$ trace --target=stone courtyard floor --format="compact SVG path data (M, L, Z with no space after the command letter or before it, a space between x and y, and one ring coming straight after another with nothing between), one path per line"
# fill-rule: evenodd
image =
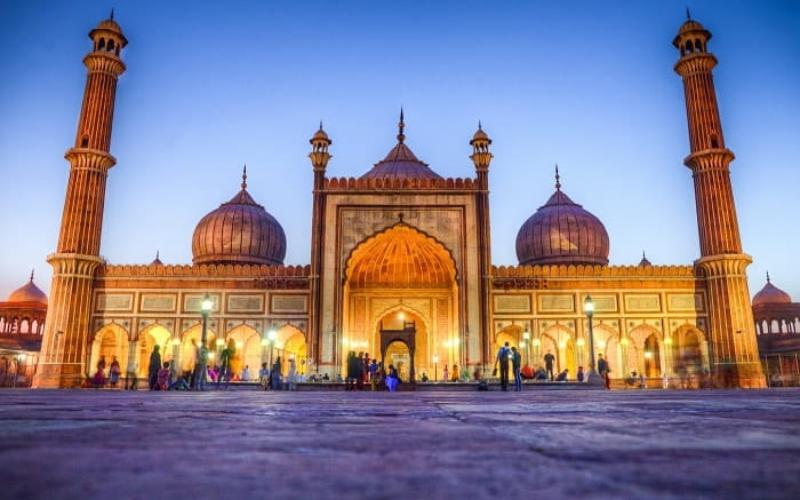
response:
M12 499L176 499L244 500L249 499L437 499L460 500L501 499L591 499L800 498L800 389L775 389L752 391L646 391L400 392L267 392L256 390L200 393L92 390L0 390L0 499Z

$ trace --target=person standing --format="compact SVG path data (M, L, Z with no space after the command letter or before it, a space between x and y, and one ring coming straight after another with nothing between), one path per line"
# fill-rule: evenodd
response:
M240 378L242 382L248 382L250 379L250 372L249 365L245 365L241 373Z
M138 365L132 356L128 363L126 370L125 390L137 390L138 386Z
M116 389L118 384L121 372L120 364L115 355L110 366L109 378L110 388Z
M449 379L449 373L448 368L446 363L443 368L443 379L446 383Z
M270 371L268 367L266 362L262 363L262 367L259 371L259 380L262 386L265 390L269 389L269 381Z
M516 347L511 347L512 357L511 361L513 373L515 378L515 391L519 393L522 389L521 364L521 355Z
M554 365L555 357L549 349L544 357L545 365L545 369L546 373L549 378L552 382L554 379Z
M610 389L610 376L609 378L610 368L608 362L604 359L602 354L598 354L598 359L597 363L598 373L603 377L606 389Z
M454 364L452 368L451 381L454 382L458 382L459 380L459 374L458 365Z
M289 358L289 365L288 372L287 376L288 390L293 391L297 391L297 375L296 362L294 358Z
M386 383L387 387L390 392L395 392L397 388L399 381L399 375L396 368L391 363L388 368L388 373L386 377Z
M509 375L509 358L511 351L509 347L509 342L506 342L498 351L495 363L496 368L499 363L501 388L502 391L507 391Z
M272 367L270 374L270 386L272 390L281 390L282 363L281 358L282 357L278 356Z
M224 379L225 387L227 391L228 383L232 376L232 360L234 353L235 345L233 339L230 339L228 344L222 351L220 357L220 367L217 373L217 379L216 383L218 389Z
M148 382L150 390L157 390L157 385L158 373L162 366L160 351L160 347L157 343L152 350L150 357L148 373Z

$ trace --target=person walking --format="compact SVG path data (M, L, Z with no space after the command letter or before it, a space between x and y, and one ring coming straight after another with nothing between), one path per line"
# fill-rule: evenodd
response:
M551 381L555 380L554 379L554 365L555 357L549 349L544 357L545 365L545 369L546 373Z
M501 391L507 391L509 378L509 359L511 352L509 346L509 342L506 342L498 351L495 363L495 373L499 363L500 373Z
M148 371L148 382L150 390L157 390L157 385L158 373L162 366L160 351L160 347L157 343L151 352Z
M519 393L522 389L521 364L521 355L516 347L511 347L512 358L511 360L513 373L515 378L515 391Z
M260 383L265 390L269 390L269 381L270 371L268 367L266 362L262 363L262 367L259 371L259 379Z
M216 384L218 389L223 381L225 382L225 389L227 390L229 381L232 377L232 359L234 355L235 344L233 339L230 339L226 347L222 351L220 357L220 367L217 376Z

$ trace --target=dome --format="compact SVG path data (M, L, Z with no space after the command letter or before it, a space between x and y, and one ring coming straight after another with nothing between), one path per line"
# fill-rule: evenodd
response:
M478 129L475 133L473 137L472 141L482 140L485 141L489 141L489 137L488 136L482 129L481 125L479 123L479 127Z
M556 191L545 204L536 211L520 228L516 241L517 256L521 265L556 265L561 264L608 265L609 239L605 228L598 218L575 203L563 192L556 173Z
M8 299L8 302L34 302L46 304L48 303L47 295L33 283L34 276L31 272L30 282L11 293Z
M325 131L323 130L322 123L320 123L320 125L319 129L313 136L311 140L312 144L314 141L321 140L330 142L329 137Z
M752 298L752 306L761 305L786 304L791 304L792 300L789 294L771 284L768 273L767 276L767 284Z
M678 35L680 35L690 31L705 31L704 26L700 23L691 19L689 19L679 28Z
M104 20L99 23L95 29L100 30L106 30L113 31L117 33L122 34L122 30L119 24L114 21L113 16L108 19Z
M401 109L398 138L398 144L393 147L384 159L374 165L372 169L361 177L361 179L442 179L442 177L436 173L426 164L418 159L408 146L404 144L405 136L403 132L404 127L403 114Z
M267 212L264 207L255 202L246 189L246 166L241 191L229 201L207 215L198 223L193 235L192 243L193 263L198 264L251 264L282 265L286 250L286 236L281 226L274 217Z
M638 265L640 267L647 267L652 266L652 263L647 259L644 251L643 250L642 257L642 258Z

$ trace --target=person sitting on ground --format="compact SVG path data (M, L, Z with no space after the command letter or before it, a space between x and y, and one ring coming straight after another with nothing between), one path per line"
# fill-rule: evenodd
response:
M567 381L568 373L568 369L565 369L557 375L556 380L558 382L565 382Z
M395 392L397 388L399 381L399 375L396 368L391 363L388 368L389 368L388 373L386 377L386 386L390 392Z
M429 380L429 378L425 372L423 372L421 377L421 381L424 382L428 382Z
M98 365L97 371L92 378L91 382L91 386L95 388L102 388L105 384L105 376L102 368Z
M182 376L177 377L175 381L169 384L168 390L180 390L189 391L190 387L187 381L189 376L188 372L184 372Z
M330 381L330 377L329 377L328 373L324 373L322 377L322 380L325 381Z
M164 362L162 368L158 371L157 376L157 384L156 390L168 390L169 386L170 372L170 362Z
M482 371L480 367L476 366L473 372L473 379L476 381L480 381L482 378Z
M534 371L532 367L527 363L520 369L520 374L523 379L533 379L534 377Z
M578 368L577 375L577 381L579 382L583 382L585 378L585 376L583 366L579 366Z
M547 379L547 373L544 368L541 366L537 368L534 374L534 380L539 381L546 381Z

